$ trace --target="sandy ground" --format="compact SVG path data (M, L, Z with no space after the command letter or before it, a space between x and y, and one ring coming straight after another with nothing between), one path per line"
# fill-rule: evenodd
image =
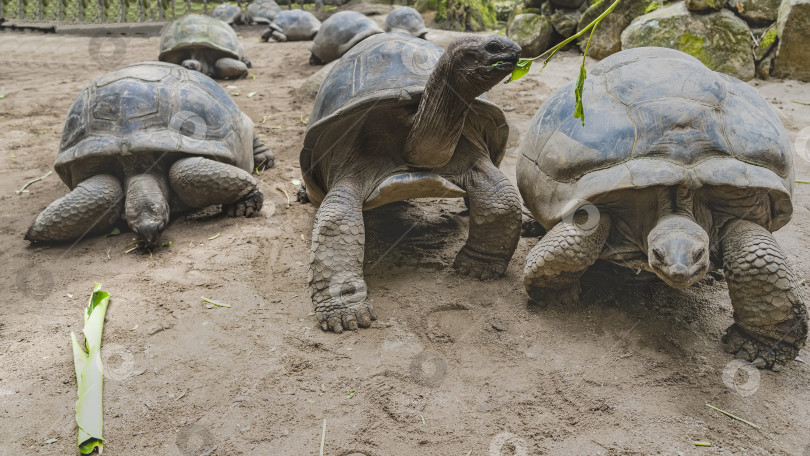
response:
M23 239L24 230L47 204L66 193L66 187L54 174L30 187L30 193L14 194L26 181L51 171L65 115L74 97L90 80L119 65L156 58L158 38L91 39L86 37L13 33L0 34L0 193L0 256L5 271L0 281L0 454L76 454L76 429L73 419L76 386L68 333L82 330L82 312L95 280L113 295L104 332L106 454L146 455L317 454L326 419L325 455L494 455L519 454L810 455L810 365L794 361L780 373L739 374L729 390L721 375L732 358L723 351L719 338L732 320L726 284L708 279L682 293L601 265L584 277L584 304L577 308L529 306L520 280L526 254L537 240L523 238L504 278L483 283L456 275L449 265L465 239L468 223L459 200L422 201L389 206L367 214L366 280L380 319L369 329L339 335L321 332L311 311L306 282L310 234L315 207L286 202L300 176L298 156L312 103L296 101L295 90L319 68L308 65L307 43L259 43L259 28L240 31L255 77L233 83L236 103L257 123L259 132L278 157L277 166L258 177L269 202L258 218L233 219L208 213L178 217L163 234L174 245L149 255L125 252L133 234L87 239L73 246L31 247ZM497 86L489 95L498 104L515 108L506 114L521 132L548 93L576 76L580 55L563 53L542 72L534 71L520 82ZM810 102L810 85L793 81L753 83L777 107L793 139L810 121L810 107L792 101ZM810 235L810 185L796 185L794 221L776 234L803 279L810 271L806 240ZM708 402L760 425L758 430L709 409ZM516 159L512 148L502 167L513 178ZM810 164L798 158L797 178L810 177ZM230 304L232 308L206 307L201 295ZM711 441L712 448L695 447L694 441Z

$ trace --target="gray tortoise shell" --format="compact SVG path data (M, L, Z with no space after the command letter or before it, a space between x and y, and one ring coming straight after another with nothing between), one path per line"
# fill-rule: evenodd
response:
M269 24L281 13L281 9L275 1L271 0L256 0L247 7L247 16L253 23L262 24Z
M214 54L213 60L223 57L228 57L236 59L241 59L243 55L243 50L235 31L226 23L213 17L202 15L187 15L171 23L162 31L161 36L159 60L179 64L186 59L190 49L204 49Z
M226 3L223 3L215 7L211 14L215 18L224 22L228 24L232 24L240 21L242 17L242 10L239 6Z
M253 164L253 124L239 109L230 96L212 79L198 72L189 70L177 65L160 62L137 63L117 69L98 78L81 92L70 107L64 126L61 142L55 165L56 172L71 189L90 176L118 169L121 160L141 154L193 155L206 157L251 171Z
M373 118L374 113L409 105L416 112L429 76L439 59L444 53L444 49L422 39L407 35L386 33L372 36L363 41L346 53L335 65L326 77L319 90L314 104L300 157L301 166L307 186L308 195L316 204L325 196L323 176L313 176L313 164L334 154L339 154L351 141L350 135L358 133L356 126L365 118ZM477 123L488 127L481 135L486 140L492 161L498 166L504 156L509 130L507 122L501 109L482 95L473 102L469 116L477 116L483 120ZM329 142L334 136L343 138L337 144ZM322 136L329 139L319 141Z
M573 116L575 105L574 82L562 87L552 94L537 111L519 148L518 184L525 202L540 223L549 229L562 218L571 201L594 201L615 190L681 185L693 188L705 186L757 188L768 194L772 204L770 229L774 231L789 222L792 212L793 165L790 144L784 126L766 100L746 83L732 77L712 71L695 58L677 50L648 47L622 51L603 60L593 68L584 85L583 98L586 126Z
M400 32L409 34L421 38L425 36L428 31L421 14L413 8L405 6L401 6L391 11L387 16L384 25L385 32Z
M376 22L361 13L352 11L343 11L335 14L324 21L310 48L311 52L325 63L338 59L358 43L367 37L384 32Z
M309 40L318 33L321 28L321 23L311 12L300 10L287 10L281 12L272 23L270 27L277 30L286 35L288 41L305 40Z

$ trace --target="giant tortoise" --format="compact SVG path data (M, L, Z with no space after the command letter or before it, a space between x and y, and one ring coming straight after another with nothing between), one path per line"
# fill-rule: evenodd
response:
M706 68L699 60L679 51L660 48L639 48L616 53L595 66L585 84L582 95L587 124L573 117L575 100L573 83L559 89L539 108L519 149L517 181L526 206L548 232L529 253L524 273L525 286L533 301L577 301L580 275L598 259L652 272L672 287L684 288L696 283L714 266L724 269L736 321L722 337L728 350L760 367L774 367L793 359L804 344L807 332L807 314L797 277L772 234L791 220L793 171L790 143L783 125L768 103L749 84Z
M310 64L316 65L328 63L339 58L358 43L372 35L383 33L383 31L376 22L361 13L352 11L341 11L331 16L323 22L309 49L311 50Z
M272 166L275 159L255 134L252 121L240 111L229 95L209 77L170 63L150 62L126 66L99 77L79 94L68 112L54 169L71 191L51 204L38 215L24 237L31 241L65 241L80 239L86 235L108 231L122 216L147 246L155 246L170 217L170 212L221 204L229 215L249 216L259 212L264 199L251 172L258 166Z
M226 79L246 77L251 64L244 56L242 47L236 34L232 28L220 20L204 15L187 15L169 24L162 32L161 36L159 60L172 63L179 64L191 70L199 71L209 76L220 79Z
M369 326L375 315L367 298L363 272L365 235L362 211L396 201L425 197L468 197L470 207L469 238L455 258L454 267L459 273L485 279L503 274L520 238L521 212L517 191L497 167L504 155L509 129L501 108L480 96L513 71L521 49L515 43L501 36L468 36L452 42L446 52L427 41L403 34L378 34L359 43L341 58L330 71L316 97L299 160L309 200L320 206L315 218L310 259L309 283L316 314L323 329L337 331Z

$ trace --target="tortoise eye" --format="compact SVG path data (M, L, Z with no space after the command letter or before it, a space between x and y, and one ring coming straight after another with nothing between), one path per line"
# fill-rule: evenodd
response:
M704 249L700 249L695 252L694 251L693 258L694 262L700 262L703 258L705 254L705 253Z
M658 248L654 248L653 251L654 256L657 261L663 263L664 261L664 256L662 251Z
M500 52L501 51L501 47L496 43L494 42L490 42L486 47L487 52L495 54Z

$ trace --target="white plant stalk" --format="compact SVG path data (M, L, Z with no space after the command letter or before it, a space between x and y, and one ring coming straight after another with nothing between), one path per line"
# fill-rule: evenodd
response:
M89 454L97 448L100 455L103 450L103 440L102 436L103 420L102 394L103 378L103 367L100 350L104 320L110 297L109 293L101 290L101 284L95 283L93 291L84 314L84 327L82 331L84 338L84 348L80 345L75 334L71 331L71 337L77 382L78 397L76 404L76 421L78 425L78 446L81 454Z

